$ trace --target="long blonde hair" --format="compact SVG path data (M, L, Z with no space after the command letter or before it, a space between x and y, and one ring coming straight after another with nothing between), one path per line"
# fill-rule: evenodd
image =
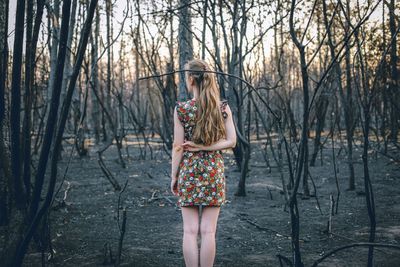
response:
M199 96L196 100L197 107L196 116L196 124L193 131L192 141L199 144L209 145L226 136L226 132L224 124L224 120L220 106L220 91L215 79L214 73L203 71L210 71L208 64L202 60L196 59L187 62L185 66L186 74L186 79L191 75L194 79L195 83L199 89Z

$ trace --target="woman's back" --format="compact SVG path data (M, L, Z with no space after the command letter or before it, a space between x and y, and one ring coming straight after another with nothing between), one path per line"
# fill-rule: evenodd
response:
M194 127L196 124L196 112L198 109L197 102L196 104L196 99L189 99L191 100L183 101L176 101L178 117L184 128L185 134L185 141L192 141L193 131ZM227 114L225 110L226 106L228 103L228 101L224 99L220 101L220 108L224 118L225 119L227 118Z

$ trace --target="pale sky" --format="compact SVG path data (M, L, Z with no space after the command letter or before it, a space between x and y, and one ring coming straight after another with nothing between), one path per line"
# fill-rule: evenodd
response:
M10 0L9 26L9 36L8 41L10 50L13 50L14 32L15 18L16 4L17 0ZM116 18L118 18L117 21L122 21L123 11L126 7L127 0L117 0L114 9L114 13ZM272 36L273 32L271 30L267 36L266 35L264 41L267 51L269 51L269 46L272 42ZM371 18L377 19L381 19L382 6L381 3ZM119 31L119 24L114 21L114 35ZM251 24L249 24L248 31L248 36L252 36L253 32L251 28ZM43 18L43 23L47 24L46 13L46 7L44 13ZM128 24L131 22L127 21L125 25L125 31L129 30ZM105 23L104 18L101 23L103 24ZM271 24L267 23L266 28ZM194 27L198 26L194 22ZM147 12L144 10L140 11L143 12ZM104 24L101 28L104 29ZM175 23L175 27L178 25ZM101 3L103 1L98 1ZM103 29L103 34L105 31ZM61 11L61 6L60 9ZM142 6L144 8L146 8Z

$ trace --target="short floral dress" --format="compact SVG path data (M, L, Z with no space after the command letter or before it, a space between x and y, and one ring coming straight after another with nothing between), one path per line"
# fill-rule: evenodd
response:
M178 180L178 186L179 198L177 204L179 206L221 206L226 204L226 185L224 171L224 158L221 150L209 151L190 151L184 150L183 157L179 165ZM195 98L185 101L176 101L176 108L178 117L184 128L185 141L192 141L192 137L194 126L196 122L196 113L197 107ZM228 104L227 100L222 100L220 106L224 119L228 118L225 109Z

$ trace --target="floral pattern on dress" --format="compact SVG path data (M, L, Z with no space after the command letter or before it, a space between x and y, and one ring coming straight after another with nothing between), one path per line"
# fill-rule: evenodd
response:
M178 206L193 206L197 205L210 206L221 206L226 204L226 185L224 171L224 158L221 150L213 151L184 151L182 159L179 165L178 176L178 188L179 198L177 202ZM195 99L184 101L176 101L176 108L178 117L184 128L185 141L191 141L194 127L196 123L196 113L197 107ZM228 103L227 100L223 100L220 105L221 110L224 118L228 118L225 110Z

